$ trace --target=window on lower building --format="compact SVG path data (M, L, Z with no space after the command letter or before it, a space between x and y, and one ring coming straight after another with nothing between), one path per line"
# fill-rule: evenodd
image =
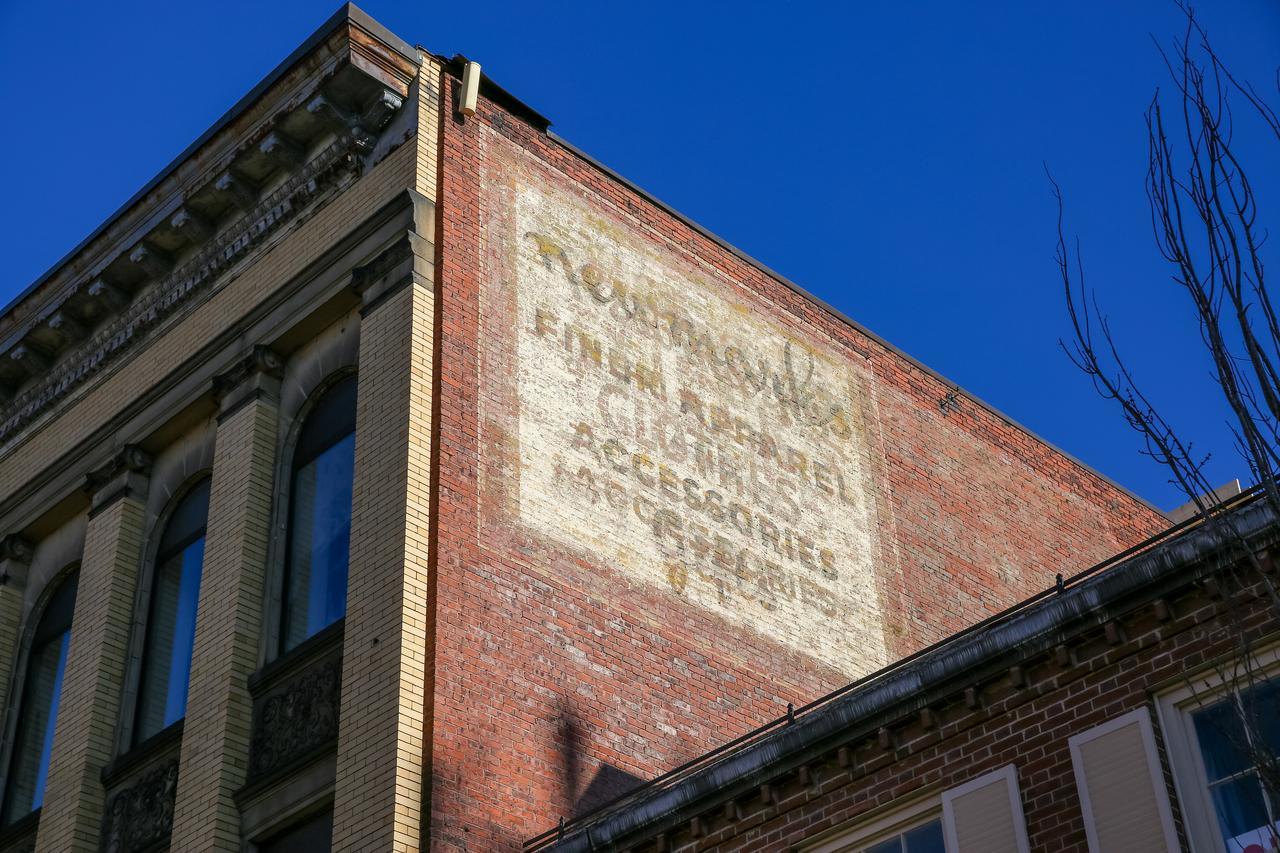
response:
M804 849L805 853L946 853L940 796L936 793L904 802L892 804L888 809L870 817L859 819L855 826L838 830L814 841Z
M1159 757L1149 709L1140 707L1069 737L1068 744L1090 851L1135 850L1181 853L1181 848L1173 818L1162 764Z
M868 845L852 848L860 853L945 853L941 818L935 818L917 826L895 833L890 837L876 841Z
M1174 776L1192 847L1196 853L1269 853L1280 845L1280 666L1269 666L1232 667L1230 672L1217 671L1199 678L1161 698L1159 707L1174 770ZM1277 658L1275 650L1268 657Z
M146 739L185 717L198 599L201 579L211 479L206 477L186 492L171 512L158 546L153 577L134 732L135 743Z
M62 682L66 665L79 573L74 573L62 581L45 606L32 638L20 700L18 718L4 795L3 822L8 825L42 806L50 760Z
M937 793L921 796L859 819L854 826L829 831L800 849L805 853L1030 853L1015 765L1007 765Z

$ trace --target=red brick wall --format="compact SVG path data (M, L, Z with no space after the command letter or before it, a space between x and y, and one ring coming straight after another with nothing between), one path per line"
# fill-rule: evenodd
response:
M509 187L525 176L552 176L606 224L707 275L710 288L819 351L845 355L855 374L874 552L860 557L876 570L872 582L884 656L890 659L922 647L1053 581L1054 572L1083 568L1159 530L1163 518L977 404L962 398L959 412L943 417L937 405L947 386L650 204L528 125L483 99L478 115L462 124L448 106L443 132L439 229L442 335L440 343L440 483L432 772L432 841L443 849L509 849L628 777L650 777L840 684L859 672L806 649L802 640L824 643L822 635L753 631L752 619L689 603L676 588L642 582L615 561L515 521L511 504L519 495L502 482L513 461L501 457L514 419L516 366L500 359L512 350L497 301L512 283L495 279L495 244L485 186ZM601 539L614 547L614 530L602 521ZM566 498L563 513L586 512Z

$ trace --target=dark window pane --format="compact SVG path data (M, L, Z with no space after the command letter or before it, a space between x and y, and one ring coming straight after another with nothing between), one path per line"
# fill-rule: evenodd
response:
M299 470L295 474L291 526L292 545L288 569L289 585L288 597L289 609L286 648L290 648L342 617L345 613L354 451L354 436L350 434Z
M207 477L187 491L170 515L157 550L158 561L165 561L184 549L191 541L204 536L208 511L211 480Z
M1256 739L1257 748L1266 750L1271 756L1280 756L1280 678L1275 678L1269 681L1261 683L1242 693L1241 702L1245 716Z
M201 578L211 479L205 478L185 494L169 516L158 547L146 633L133 739L138 742L152 736L185 716L195 624Z
M185 714L205 539L201 537L157 567L152 593L152 606L148 624L136 728L136 741L144 740L183 718Z
M900 836L889 840L878 843L872 847L866 849L865 853L902 853L902 840Z
M1222 835L1228 850L1240 850L1252 843L1266 840L1264 829L1268 822L1259 779L1254 773L1210 787L1210 791Z
M310 413L299 435L292 463L295 470L303 466L345 436L355 431L355 420L357 385L356 376L350 376L336 383L326 391Z
M942 825L940 820L936 820L922 826L910 830L904 834L906 853L945 853Z
M345 615L354 456L355 380L353 376L335 385L319 402L304 425L295 454L292 482L282 641L283 650L289 650Z
M1209 781L1213 782L1248 769L1251 765L1248 754L1248 744L1238 711L1232 699L1224 699L1209 707L1193 712L1192 718Z
M69 646L71 619L74 608L77 579L74 575L64 582L47 605L35 632L28 661L4 804L4 823L11 823L42 805L56 722L61 688Z
M257 845L258 853L327 853L331 848L333 813L329 810L305 822L276 835Z

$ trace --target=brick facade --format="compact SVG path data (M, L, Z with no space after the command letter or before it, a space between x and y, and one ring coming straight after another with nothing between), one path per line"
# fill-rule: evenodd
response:
M187 715L185 720L172 837L175 850L238 850L240 822L234 796L246 781L251 735L251 702L246 678L258 668L269 540L272 487L276 465L276 436L279 428L277 360L275 368L259 363L250 355L253 366L224 392L215 445L203 587L196 619L196 644L193 650Z
M431 833L442 848L510 848L532 814L574 816L611 793L699 754L718 743L875 667L868 664L835 667L796 649L829 641L818 632L786 644L708 609L688 606L673 589L635 581L615 560L546 536L511 508L511 492L485 487L525 473L512 463L511 434L520 415L507 377L543 368L500 361L493 341L515 325L495 308L495 297L513 286L509 268L494 262L493 236L504 212L485 208L487 188L560 185L586 210L561 233L580 227L649 245L655 254L696 269L726 301L760 314L783 335L841 354L857 371L866 441L866 484L876 544L867 561L883 614L881 641L889 660L914 651L1052 583L1056 573L1081 568L1153 533L1166 523L1156 513L979 403L963 396L956 412L939 411L951 386L695 230L509 111L482 98L478 114L464 122L446 110L442 164L442 352L440 541L434 750L439 795L433 801ZM521 783L514 798L488 781L515 768ZM563 515L596 511L562 493L554 510ZM602 553L619 552L607 527L597 531ZM561 445L521 450L547 458L573 441L565 436ZM511 679L475 680L477 670L513 673ZM527 235L509 227L501 236L529 243Z
M613 815L663 815L648 828L606 840L598 830L591 836L598 849L649 851L778 851L799 849L928 794L936 794L1001 767L1014 765L1030 851L1084 853L1090 849L1068 739L1130 712L1146 709L1151 715L1162 774L1157 783L1170 800L1180 849L1209 849L1189 846L1167 750L1168 733L1160 726L1155 697L1200 677L1238 669L1243 649L1256 656L1280 639L1280 613L1273 597L1276 568L1264 551L1278 539L1275 517L1255 503L1253 513L1264 518L1251 542L1262 551L1261 572L1238 554L1212 546L1194 554L1194 531L1107 571L1136 578L1121 594L1119 580L1096 576L1066 590L1083 594L1093 605L1061 620L1046 612L1054 597L1035 602L972 635L982 649L945 679L930 676L945 670L946 643L918 659L850 690L752 742L758 748L778 740L770 755L739 778L724 770L707 786L690 782L715 771L696 768L568 829L568 840L536 845L536 849L581 850L593 824ZM827 714L838 705L851 709L841 724L827 725L821 735L797 735L781 747L788 728ZM652 803L664 790L677 791L686 806L665 813ZM889 681L914 673L914 688L882 703L875 696L896 694ZM1024 632L1012 647L998 635L1004 629ZM706 759L706 768L729 763L722 754ZM1157 839L1145 838L1143 849L1164 849Z
M1164 527L1159 513L662 206L547 132L545 120L486 79L475 117L455 113L462 62L427 56L348 6L157 182L1 318L0 391L0 533L36 547L68 523L88 517L88 533L46 803L37 820L39 849L95 849L108 791L121 821L181 849L242 850L332 809L334 849L512 849L558 816L572 816L779 713L926 646ZM186 720L148 745L116 736L146 616L135 612L157 529L144 507L164 507L176 484L120 470L134 489L86 496L82 482L126 444L159 456L216 416L212 488ZM346 617L285 654L279 651L291 445L316 390L346 372L359 376ZM40 589L0 587L0 674L18 672Z

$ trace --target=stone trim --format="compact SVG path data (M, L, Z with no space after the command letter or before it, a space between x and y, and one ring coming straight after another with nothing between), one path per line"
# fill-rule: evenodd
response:
M123 447L103 466L86 474L84 490L91 496L90 518L121 497L130 496L145 498L147 481L153 459L150 454L137 445L129 444Z
M362 171L361 160L353 153L354 137L346 136L335 141L303 169L274 191L235 226L204 247L197 255L113 319L71 355L60 362L53 375L21 394L5 407L0 426L0 443L6 442L36 418L149 335L150 330L191 303L212 293L212 284L250 253L252 249L297 217L299 213L328 190L356 180ZM111 288L104 282L94 282L89 288Z
M365 317L406 285L415 281L429 288L434 288L434 267L436 255L433 239L435 218L435 204L415 191L409 191L408 196L413 208L413 225L372 260L353 269L350 287L361 299L360 315Z
M0 586L15 585L20 588L24 588L27 580L27 570L34 555L34 546L25 538L16 534L9 534L0 539Z
M252 734L247 784L237 795L237 800L246 800L297 768L336 748L341 691L343 620L307 640L285 656L270 663L248 680L253 700Z
M278 401L281 378L284 372L284 359L271 348L261 345L257 345L227 371L214 377L212 384L213 395L221 407L216 419L220 423L252 401L265 398Z

